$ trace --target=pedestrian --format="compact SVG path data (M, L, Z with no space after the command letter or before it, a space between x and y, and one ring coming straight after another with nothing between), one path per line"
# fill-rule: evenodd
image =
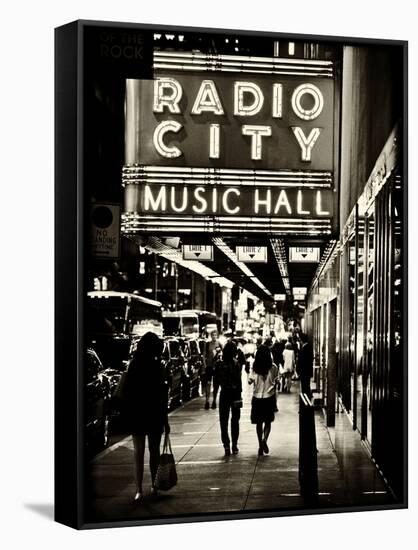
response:
M252 339L248 338L247 338L246 342L244 345L243 350L245 358L245 371L248 376L254 357L255 344Z
M265 339L264 344L266 346L271 350L273 346L273 341L271 337L270 336Z
M306 394L310 399L312 395L310 384L311 377L313 376L313 352L311 344L309 343L308 336L304 333L300 334L301 347L299 351L297 365L297 372L300 379L301 385L301 392Z
M225 452L225 456L231 455L231 441L232 443L232 454L238 454L239 450L237 446L239 434L239 428L240 412L242 405L242 383L241 378L242 368L237 359L237 347L235 343L231 341L226 343L222 353L222 361L219 362L217 369L217 375L220 387L219 408L219 415L221 431L221 438ZM231 414L231 438L229 435L229 417Z
M205 358L205 382L206 386L205 391L206 396L205 407L207 411L210 407L210 394L212 382L213 381L212 409L216 409L216 402L219 385L215 371L216 365L220 357L222 347L218 339L217 331L211 331L211 339L206 343Z
M290 393L292 378L295 367L295 353L290 342L287 342L283 351L283 366L282 381L283 379L282 387L282 391L285 392Z
M236 358L241 368L242 369L240 370L245 369L246 364L246 360L245 355L243 349L242 342L239 340L233 339L232 341L236 346L237 350L236 354Z
M248 383L254 385L251 412L251 423L256 425L256 430L259 446L258 455L268 454L269 450L267 442L271 429L271 424L274 420L276 407L276 386L278 378L278 368L273 361L271 352L268 347L264 345L260 345L256 351L255 358L252 369L249 376Z
M142 488L144 469L145 440L148 435L149 459L152 486L151 493L156 495L155 479L159 463L161 438L163 431L167 434L171 431L168 421L168 388L161 359L163 348L163 342L155 333L147 332L141 338L128 368L124 385L123 396L123 408L128 430L132 436L134 448L134 469L136 488L134 501L139 502L142 498Z
M275 343L273 345L271 351L272 351L273 359L274 363L279 367L284 364L283 363L283 352L285 348L286 340L282 339L277 339Z

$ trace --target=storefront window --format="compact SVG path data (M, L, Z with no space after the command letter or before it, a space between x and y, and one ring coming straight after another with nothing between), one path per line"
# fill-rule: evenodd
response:
M350 379L351 413L355 423L355 414L356 380L356 353L355 355L356 321L355 301L356 295L356 244L354 234L347 243L348 249L348 268L349 290L348 302L349 310L349 340L348 355Z
M357 220L357 290L356 294L357 306L357 323L356 332L357 336L356 347L356 363L357 369L355 393L356 417L357 428L363 433L362 419L363 379L365 367L364 356L364 316L365 312L364 303L364 285L365 279L364 275L365 253L365 222L364 217L359 212Z
M375 232L374 213L373 209L368 215L366 219L366 234L367 274L365 280L367 286L366 291L366 312L367 316L366 325L366 347L365 368L363 374L362 424L363 428L363 432L369 443L371 443L371 409L372 405L371 396L371 386L372 382L371 377L373 356L374 340L374 236Z
M393 253L392 302L392 312L391 327L392 331L391 338L391 348L392 352L391 365L391 398L398 399L402 394L402 385L403 375L401 367L403 364L402 349L403 329L402 322L403 288L402 267L403 269L402 246L402 208L400 187L395 184L395 188L393 194L392 218L393 222Z

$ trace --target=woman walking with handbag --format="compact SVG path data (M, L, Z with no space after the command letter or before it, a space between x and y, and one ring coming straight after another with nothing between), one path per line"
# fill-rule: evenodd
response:
M161 360L161 356L163 348L163 342L158 336L148 331L140 340L129 366L126 376L123 394L124 410L128 429L132 436L134 447L134 467L136 490L134 501L139 502L142 498L142 487L144 468L145 440L148 435L149 461L152 484L151 493L156 495L155 480L160 458L160 447L162 432L167 434L171 431L168 422L168 397L167 386Z
M249 376L248 383L254 385L253 392L251 415L251 422L256 425L256 430L259 446L258 455L269 454L269 449L267 443L271 428L271 424L274 420L276 407L276 386L279 373L278 368L273 362L272 355L268 347L264 345L260 345L257 350L252 369Z
M241 397L242 389L241 375L242 369L236 358L237 354L237 348L236 344L230 341L225 344L222 354L222 359L217 368L217 374L220 387L219 408L219 413L221 432L221 437L225 452L225 456L230 456L231 452L230 444L232 439L232 454L238 454L239 450L237 446L239 434L239 430L240 410L242 406L242 401ZM228 426L230 413L231 415L231 439L229 436L229 430Z

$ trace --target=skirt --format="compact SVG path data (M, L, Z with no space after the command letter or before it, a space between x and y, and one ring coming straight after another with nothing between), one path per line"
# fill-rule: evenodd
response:
M276 396L275 395L265 398L258 398L254 397L252 398L251 419L251 424L257 424L263 422L273 422L275 417L276 405Z

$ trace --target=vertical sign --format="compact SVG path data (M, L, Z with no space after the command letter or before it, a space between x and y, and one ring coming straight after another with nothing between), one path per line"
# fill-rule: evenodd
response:
M93 204L91 211L91 253L93 257L100 258L117 259L120 254L120 206L117 204Z

